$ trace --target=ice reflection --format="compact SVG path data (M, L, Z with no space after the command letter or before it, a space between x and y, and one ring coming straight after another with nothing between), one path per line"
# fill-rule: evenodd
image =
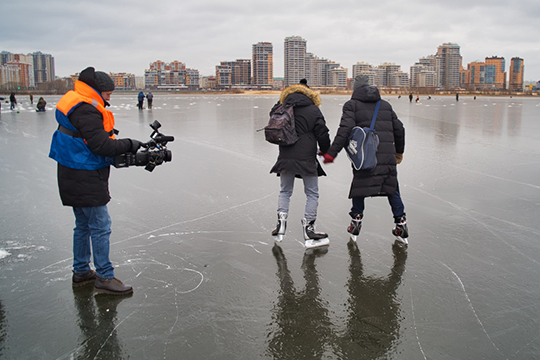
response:
M271 329L268 335L269 339L267 353L276 359L316 359L327 358L331 353L341 359L376 359L392 353L400 334L400 301L397 291L404 273L407 254L406 249L397 245L393 245L394 262L389 275L385 277L365 276L359 249L355 242L351 241L347 244L350 260L349 270L350 274L347 284L348 299L346 303L346 319L330 320L330 303L322 298L319 279L315 264L315 259L325 255L329 248L306 252L302 264L306 286L301 290L296 287L287 265L287 261L282 249L276 244L272 249L278 268L277 274L280 285L280 293L273 309Z
M320 297L321 293L318 275L315 265L315 259L325 254L327 249L317 249L304 255L302 266L305 282L305 287L302 291L296 288L287 265L287 261L281 248L275 244L272 250L277 262L278 270L277 274L280 284L280 291L277 302L274 307L272 316L274 329L269 332L268 354L277 359L317 359L322 358L326 348L331 345L332 337L332 326L328 314L328 303Z
M81 333L79 347L70 354L70 359L120 359L129 358L129 354L123 351L120 341L117 335L116 329L120 324L117 317L117 307L119 303L131 297L132 293L126 296L98 295L93 297L93 286L87 286L79 288L73 288L74 303L78 314L77 324Z
M404 271L407 254L406 250L398 245L393 245L394 262L389 275L385 277L365 276L359 249L355 242L350 241L347 245L349 251L350 263L349 267L350 275L347 285L349 297L347 301L347 312L346 329L336 338L336 351L341 359L371 359L382 358L391 351L398 340L401 320L400 313L400 302L397 291Z

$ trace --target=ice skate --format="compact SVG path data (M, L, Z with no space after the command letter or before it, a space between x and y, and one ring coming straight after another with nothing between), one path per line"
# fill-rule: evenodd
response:
M352 219L351 217L351 222L347 230L350 235L351 241L352 239L355 243L357 240L357 236L359 235L362 225L363 214L353 214Z
M272 236L274 237L275 241L281 242L283 240L286 230L287 218L288 214L284 212L279 212L278 215L278 221L276 227L272 232Z
M396 236L396 240L406 246L408 245L408 231L406 219L405 215L403 215L403 216L395 218L395 225L392 231L392 235Z
M302 219L303 231L305 242L305 246L307 249L325 246L329 245L328 235L325 233L315 232L315 220L308 222L305 218Z

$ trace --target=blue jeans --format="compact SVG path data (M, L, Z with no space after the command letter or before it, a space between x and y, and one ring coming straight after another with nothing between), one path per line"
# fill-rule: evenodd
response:
M319 196L318 187L318 176L303 176L302 178L304 185L304 192L306 196L306 202L304 215L305 219L309 222L316 220L317 216L318 200ZM295 177L295 174L280 173L281 185L278 204L278 212L283 212L288 213L289 209L290 199L293 193Z
M404 205L401 198L399 190L399 185L398 185L394 194L388 196L388 200L392 210L393 215L395 219L404 215L405 215ZM350 214L352 218L354 214L363 214L365 207L365 197L353 197L352 200L352 206Z
M75 221L76 225L73 236L73 252L74 256L73 267L75 273L84 273L90 270L90 258L92 253L97 276L101 278L108 279L114 278L114 270L109 258L109 240L111 232L111 219L106 205L95 207L74 207Z

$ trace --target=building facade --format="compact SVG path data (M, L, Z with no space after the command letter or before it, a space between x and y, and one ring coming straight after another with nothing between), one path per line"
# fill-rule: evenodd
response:
M23 54L14 54L4 51L0 55L0 59L2 62L0 65L0 86L5 89L13 90L22 89L32 89L36 86L34 74L34 62L32 54L25 55Z
M41 83L52 82L55 80L55 69L54 58L49 54L44 54L39 51L32 53L33 60L34 74L34 78L36 86Z
M438 47L436 56L437 75L439 83L439 87L445 90L451 90L460 88L460 71L462 68L462 58L460 54L460 45L453 43L444 43Z
M252 45L252 65L253 69L252 84L255 87L262 89L271 89L273 85L273 45L269 42L261 42Z
M169 63L166 63L160 60L154 62L149 64L149 69L145 69L144 84L144 88L170 90L195 90L199 89L199 70L186 68L185 64L176 60Z
M135 76L134 74L122 73L109 73L110 76L114 82L116 91L117 90L133 90L137 88L136 85L136 81Z
M505 62L504 58L493 56L495 57L487 57L484 62L476 61L472 62L467 65L467 69L462 69L460 73L460 86L465 89L474 91L481 90L502 90L506 89L506 81Z
M305 78L305 65L307 44L306 40L299 36L291 36L285 38L284 47L284 85L285 87L290 85L299 83L300 79Z
M508 90L518 92L523 91L524 79L524 60L518 57L514 57L511 59L509 71Z
M369 84L379 87L405 87L409 86L409 79L408 74L401 71L401 66L394 63L383 63L378 66L373 66L367 63L359 62L353 65L353 79L359 75L366 75L369 79Z

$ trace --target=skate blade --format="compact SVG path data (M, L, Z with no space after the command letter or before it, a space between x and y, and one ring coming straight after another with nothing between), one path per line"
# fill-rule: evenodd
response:
M350 234L350 239L356 243L357 241L357 239L358 235L354 235Z
M396 242L397 242L406 246L408 245L408 241L407 238L403 238L399 236L396 236Z
M322 238L324 239L316 240L306 240L305 243L305 248L309 249L314 248L325 246L329 245L329 238Z
M284 235L280 234L281 235L277 235L273 236L275 241L278 242L282 242L284 238Z

